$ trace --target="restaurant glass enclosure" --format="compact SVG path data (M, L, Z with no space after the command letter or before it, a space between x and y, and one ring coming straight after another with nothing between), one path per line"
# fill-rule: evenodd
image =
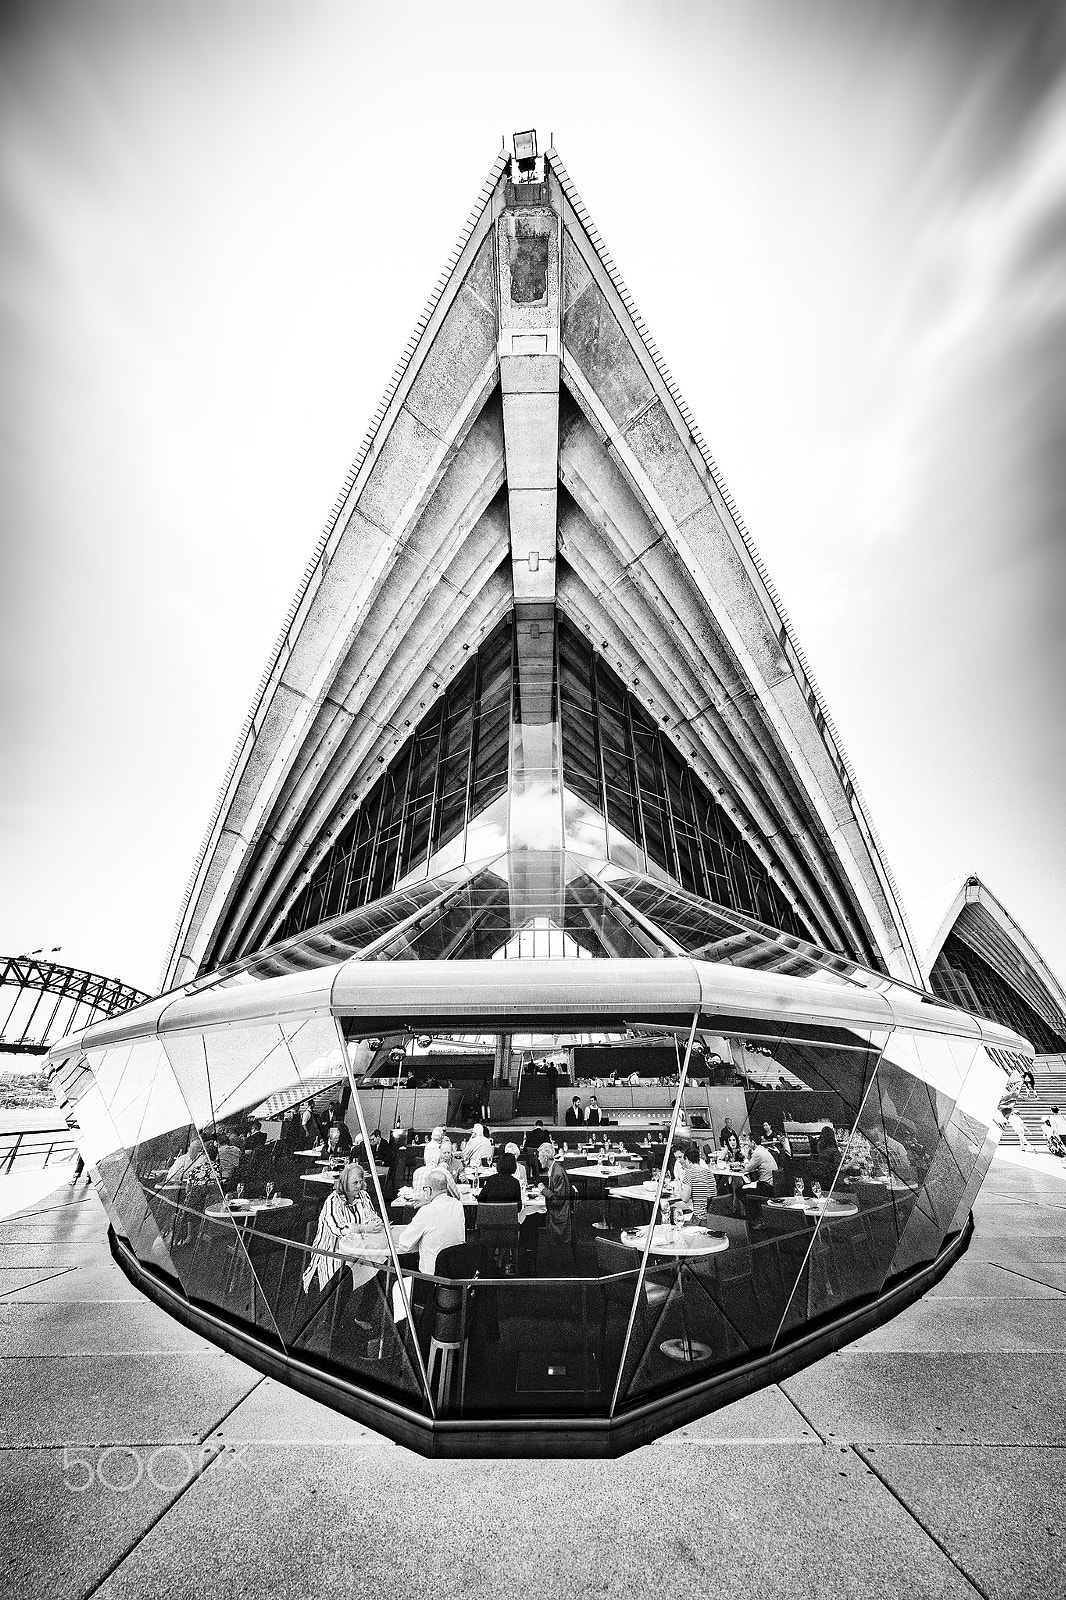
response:
M62 1057L55 1083L80 1123L82 1148L108 1209L121 1261L173 1309L281 1372L322 1381L326 1397L425 1450L459 1450L492 1433L495 1448L558 1448L561 1429L589 1450L623 1448L681 1413L714 1404L714 1381L754 1370L810 1331L830 1326L931 1266L960 1234L999 1137L993 1117L1006 1069L1026 1048L1013 1036L881 984L877 991L669 958L639 961L344 963L288 977L171 997L86 1035ZM499 1179L518 1179L501 1199Z

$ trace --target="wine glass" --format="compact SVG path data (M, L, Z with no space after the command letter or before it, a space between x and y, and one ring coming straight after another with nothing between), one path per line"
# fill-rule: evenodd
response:
M276 1187L273 1181L267 1181L265 1185L265 1197L268 1202L273 1202L276 1192Z
M820 1202L822 1198L822 1188L820 1182L815 1179L812 1183L812 1194L815 1201Z

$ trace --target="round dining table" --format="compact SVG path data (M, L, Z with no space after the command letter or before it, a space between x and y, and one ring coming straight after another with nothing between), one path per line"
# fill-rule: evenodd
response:
M660 1352L670 1360L689 1363L708 1359L713 1353L711 1347L691 1337L685 1314L685 1301L681 1276L684 1261L712 1256L723 1252L730 1247L727 1235L700 1226L677 1226L661 1223L623 1231L620 1237L622 1244L642 1254L647 1247L649 1255L673 1261L676 1265L675 1287L681 1313L683 1332L681 1338L671 1337L660 1342Z

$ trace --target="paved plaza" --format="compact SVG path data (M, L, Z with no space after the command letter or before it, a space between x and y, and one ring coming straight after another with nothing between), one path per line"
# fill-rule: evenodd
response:
M135 1292L109 1256L104 1215L92 1191L41 1172L0 1181L0 1520L7 1596L285 1596L364 1591L381 1600L425 1594L464 1596L702 1593L798 1597L1065 1596L1063 1507L1066 1484L1066 1171L1050 1157L1000 1152L981 1193L970 1251L932 1293L876 1332L787 1380L616 1461L428 1461L264 1377L172 1321Z

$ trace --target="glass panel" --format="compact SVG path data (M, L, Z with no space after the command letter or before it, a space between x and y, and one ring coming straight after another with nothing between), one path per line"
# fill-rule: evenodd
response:
M883 1038L841 1030L824 1040L724 1034L700 1028L694 1043L669 1155L674 1192L693 1207L693 1221L709 1232L680 1235L681 1246L664 1239L645 1279L645 1339L622 1388L624 1399L669 1388L691 1368L710 1371L770 1347L784 1326L792 1329L822 1312L828 1286L839 1303L863 1293L875 1277L850 1238L841 1239L838 1250L848 1249L848 1271L832 1282L816 1241L821 1220L830 1213L833 1223L858 1211L853 1194L837 1200L833 1193L851 1132L870 1092ZM886 1270L891 1249L885 1248L880 1272Z
M557 851L515 852L461 884L373 952L374 959L473 959L609 957L671 954L668 943L657 941L621 902Z
M622 1230L649 1217L667 1146L667 1126L677 1081L678 1049L672 1038L656 1037L671 1066L672 1087L638 1076L642 1091L623 1081L650 1059L645 1045L618 1028L592 1032L539 1025L536 1031L461 1035L429 1027L417 1034L400 1026L369 1038L350 1031L347 1044L357 1078L359 1114L378 1150L372 1186L390 1220L403 1274L412 1273L411 1300L421 1355L436 1407L447 1414L534 1414L548 1407L603 1415L611 1404L641 1257L622 1240Z
M949 1227L949 1233L959 1232L963 1228L999 1143L1000 1131L994 1109L1003 1090L1004 1071L982 1046L976 1053L973 1062L961 1088L952 1119L958 1129L955 1148L960 1167L959 1144L971 1152L977 1147L965 1188Z
M173 1276L174 1268L148 1198L138 1178L140 1132L160 1053L157 1043L151 1039L121 1044L101 1051L90 1051L86 1057L106 1110L106 1123L101 1116L96 1122L94 1132L100 1144L97 1162L102 1182L109 1195L112 1211L138 1258ZM113 1137L114 1143L110 1149L104 1148Z
M84 1060L87 1071L85 1075L79 1074L76 1114L79 1122L79 1145L116 1234L129 1240L136 1248L144 1218L144 1202L134 1188L123 1190L130 1167L130 1157L109 1113L108 1102L115 1086L115 1076L106 1072L107 1051L98 1050L86 1054ZM119 1051L123 1062L128 1061L128 1048L120 1046ZM146 1248L150 1249L152 1236L149 1229ZM99 1075L103 1074L103 1088Z
M900 1242L891 1262L890 1275L897 1275L935 1257L941 1247L967 1181L953 1154L954 1135L946 1134L955 1103L977 1050L972 1041L927 1035L911 1035L897 1029L878 1074L878 1083L887 1157L899 1186L896 1195L896 1217Z
M849 959L759 923L740 914L651 879L620 874L609 879L612 887L686 952L703 959L765 971L778 971L791 975L835 978L881 989L887 980L858 966Z
M295 1205L287 1190L282 1119L286 1105L294 1105L327 1083L336 1083L339 1069L335 1051L332 1074L304 1084L277 1025L242 1025L164 1036L163 1045L194 1126L184 1159L179 1149L157 1188L159 1198L171 1202L174 1191L166 1186L178 1184L172 1250L176 1268L190 1298L201 1299L238 1319L256 1324L269 1338L281 1337L269 1305L268 1283L260 1280L253 1258L260 1233L266 1234L268 1223L283 1231Z
M130 1221L128 1206L132 1206L138 1220L136 1234L126 1231L137 1258L175 1277L179 1276L170 1252L180 1188L162 1187L171 1164L195 1136L185 1104L157 1038L139 1039L123 1049L130 1053L112 1099L111 1117L132 1163L123 1188L124 1199L117 1199Z
M287 940L322 921L388 894L395 882L423 869L432 855L460 834L469 816L484 809L507 788L512 619L504 619L428 711L313 870L310 881L293 902L274 938ZM477 751L471 775L471 750L476 724Z

